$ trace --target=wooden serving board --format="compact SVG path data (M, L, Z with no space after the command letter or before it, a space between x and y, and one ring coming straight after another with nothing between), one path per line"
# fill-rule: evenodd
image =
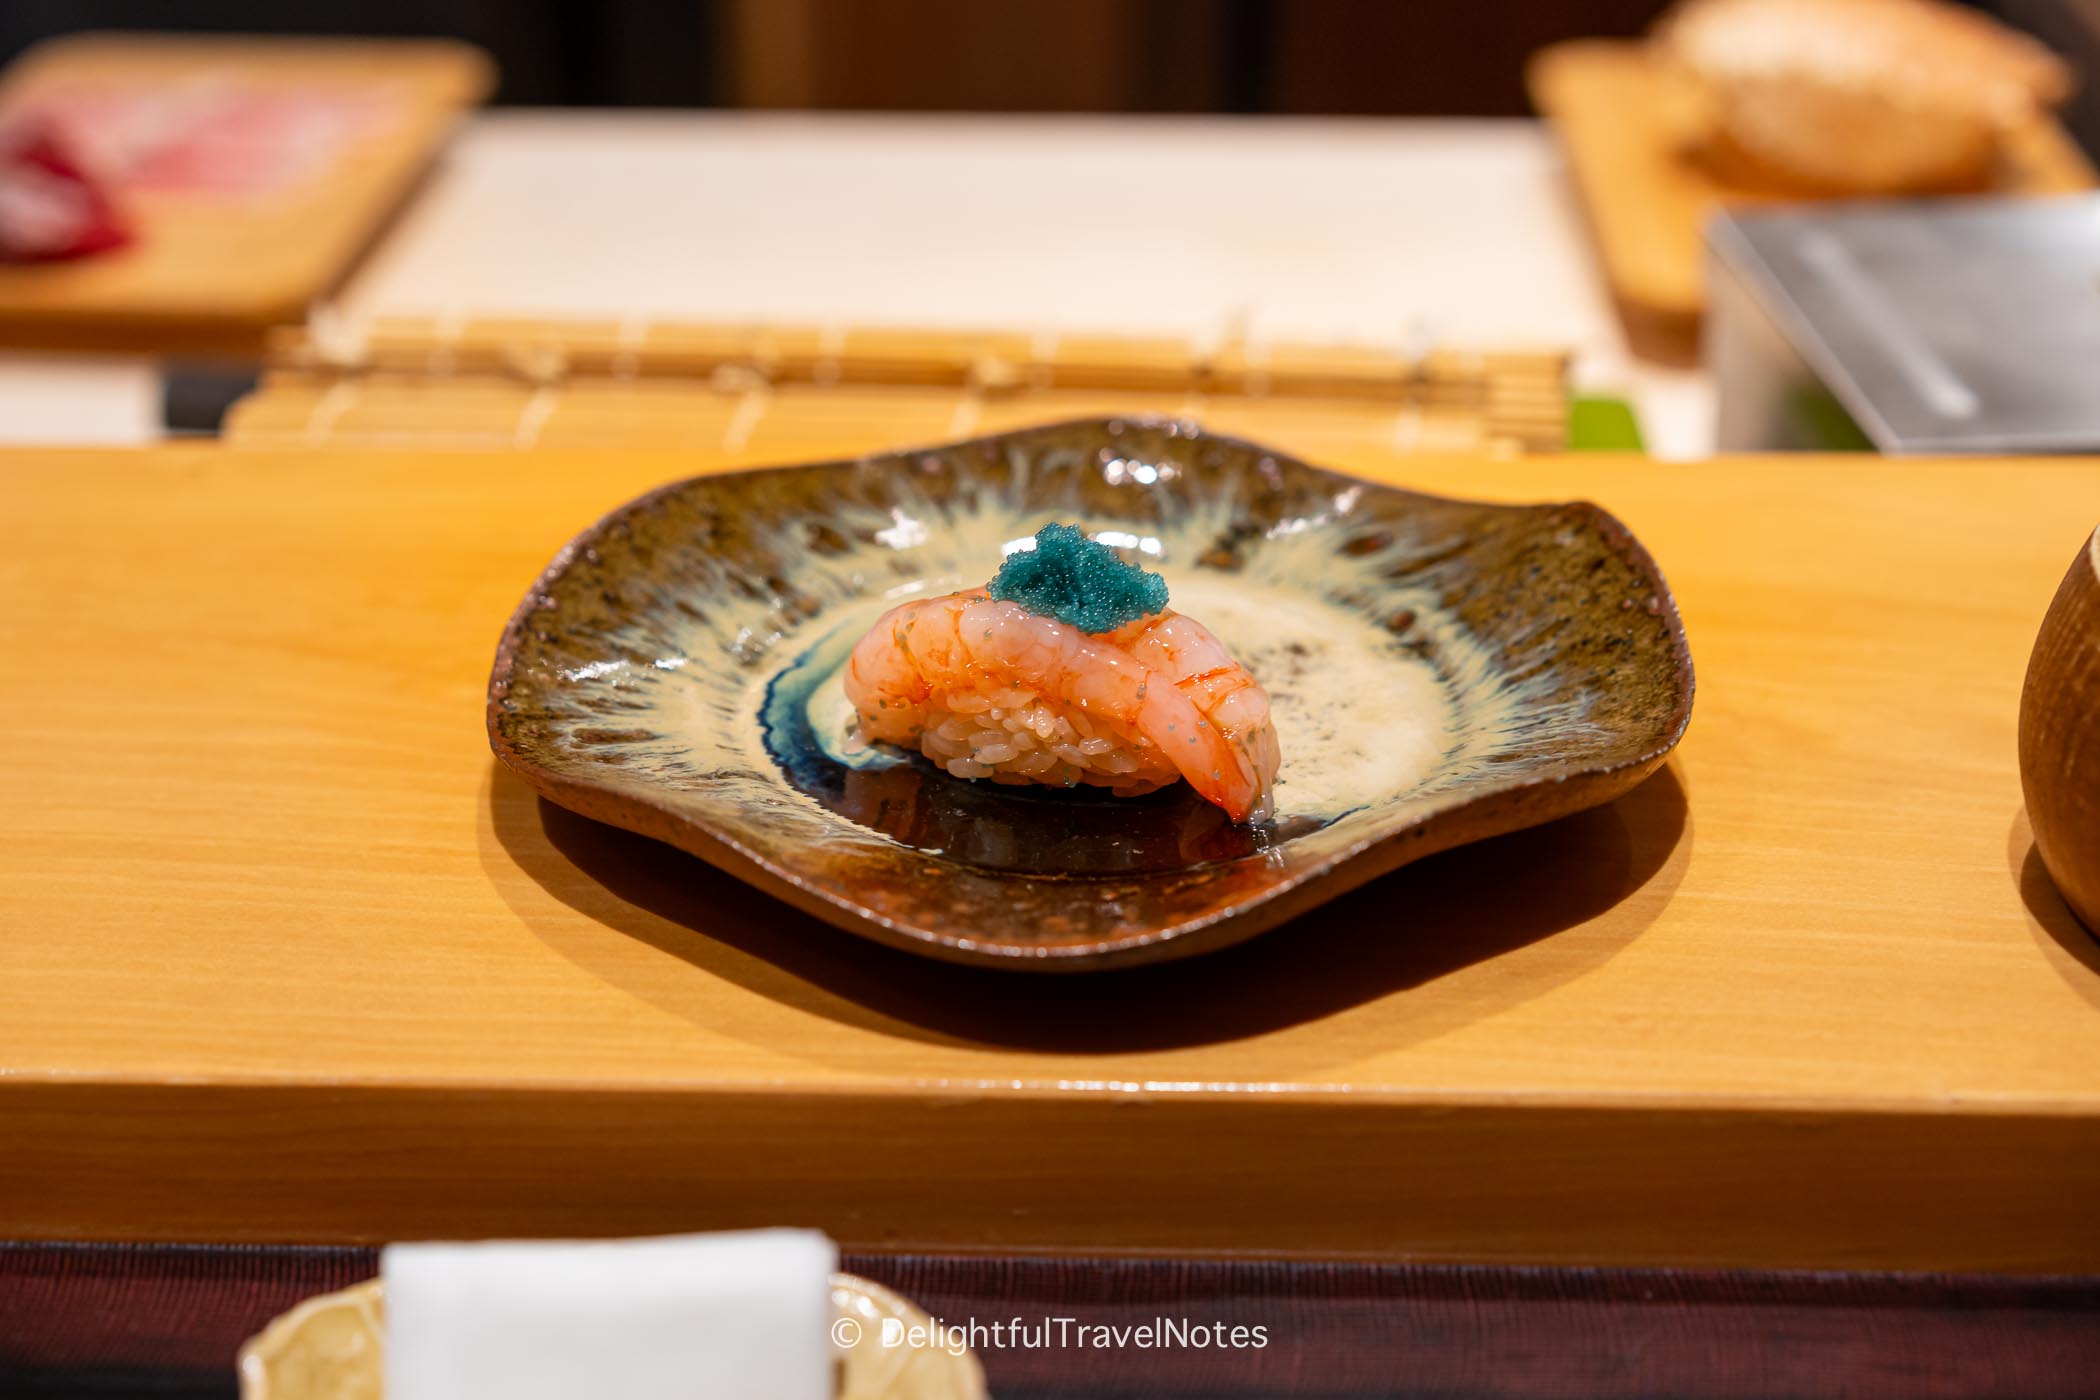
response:
M1552 45L1533 57L1526 78L1534 106L1551 121L1564 148L1603 267L1631 344L1638 354L1671 362L1695 362L1705 298L1704 224L1716 205L1798 201L1801 194L1729 183L1682 150L1666 119L1661 77L1645 45L1627 41L1581 40ZM2018 132L2003 150L1998 193L2037 195L2076 192L2094 188L2094 168L2060 125L2050 119Z
M1132 974L1042 981L930 964L843 935L668 849L545 807L488 755L481 703L496 632L539 568L580 526L656 483L755 460L699 444L682 450L474 451L188 447L0 453L14 537L0 595L0 1123L0 1237L335 1240L499 1234L549 1237L801 1222L857 1246L1295 1253L1531 1262L2095 1271L2100 1253L2100 954L2042 878L2022 812L2014 733L2022 673L2037 624L2100 502L2100 461L1723 460L1699 471L1623 457L1405 457L1360 447L1330 462L1409 487L1515 501L1594 498L1649 545L1676 588L1700 676L1691 730L1667 770L1610 808L1423 862L1235 951Z
M460 113L487 95L494 70L480 51L453 41L311 40L92 33L49 41L24 54L0 81L0 118L54 113L66 130L87 133L84 152L114 170L113 193L132 218L138 240L128 248L71 262L0 266L0 343L12 345L258 353L269 327L304 320L310 304L334 287L436 154Z

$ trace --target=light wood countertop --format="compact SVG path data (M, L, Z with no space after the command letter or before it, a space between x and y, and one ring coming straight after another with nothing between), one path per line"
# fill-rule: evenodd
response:
M391 453L173 448L0 453L12 538L0 579L0 1236L333 1239L819 1223L852 1244L1345 1253L1468 1259L2092 1270L2100 1250L2100 957L2045 884L2023 819L2013 734L2026 653L2061 573L2100 513L2100 461L1912 462L1794 456L1689 467L1586 457L1497 462L1366 456L1337 464L1426 489L1510 500L1589 496L1622 517L1674 583L1700 675L1691 732L1667 771L1613 807L1409 868L1239 951L1111 979L1004 977L921 963L842 935L669 850L543 807L489 758L481 697L497 630L536 571L575 530L647 486L722 463L697 453Z

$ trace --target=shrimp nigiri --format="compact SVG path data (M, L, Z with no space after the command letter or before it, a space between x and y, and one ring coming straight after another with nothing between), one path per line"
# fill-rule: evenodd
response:
M1281 756L1266 692L1201 623L1167 608L1164 581L1123 562L1073 527L1050 525L1037 534L1035 551L1012 555L990 586L909 602L887 611L853 650L843 680L864 738L916 749L953 776L1011 784L1098 785L1131 797L1183 780L1236 821L1267 819Z

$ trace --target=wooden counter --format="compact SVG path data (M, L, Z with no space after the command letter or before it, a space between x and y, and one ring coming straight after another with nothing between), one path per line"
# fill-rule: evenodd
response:
M2064 567L2100 514L2100 463L1748 459L1692 468L1600 459L1340 461L1425 488L1517 500L1586 495L1616 511L1653 550L1676 587L1700 673L1692 730L1669 770L1611 808L1425 862L1235 952L1112 978L1024 979L920 963L835 932L670 851L544 807L490 762L480 695L498 627L534 572L580 525L647 486L716 463L699 454L168 450L0 454L10 539L0 587L0 1236L348 1240L424 1235L635 1232L784 1222L823 1225L852 1245L1351 1254L1466 1260L2100 1270L2100 954L2051 892L2031 851L2014 764L2016 703L2029 644Z

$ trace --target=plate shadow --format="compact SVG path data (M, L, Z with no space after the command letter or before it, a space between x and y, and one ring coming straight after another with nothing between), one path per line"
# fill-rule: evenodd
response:
M897 951L829 926L670 846L578 816L539 798L523 781L493 761L487 801L500 856L599 929L519 906L533 932L577 964L676 1014L704 1022L708 999L668 977L643 976L606 934L634 939L751 991L837 1021L938 1043L1082 1054L1116 1053L1239 1040L1329 1016L1541 942L1592 919L1659 881L1665 895L1681 875L1690 846L1688 804L1674 763L1614 802L1538 827L1470 844L1406 866L1254 940L1189 960L1084 974L1035 975L946 964ZM1530 999L1605 962L1644 928L1663 901L1654 894L1639 901L1641 912L1565 941L1564 955L1530 964L1463 1008L1425 1006L1407 1022L1401 1040L1423 1039Z

